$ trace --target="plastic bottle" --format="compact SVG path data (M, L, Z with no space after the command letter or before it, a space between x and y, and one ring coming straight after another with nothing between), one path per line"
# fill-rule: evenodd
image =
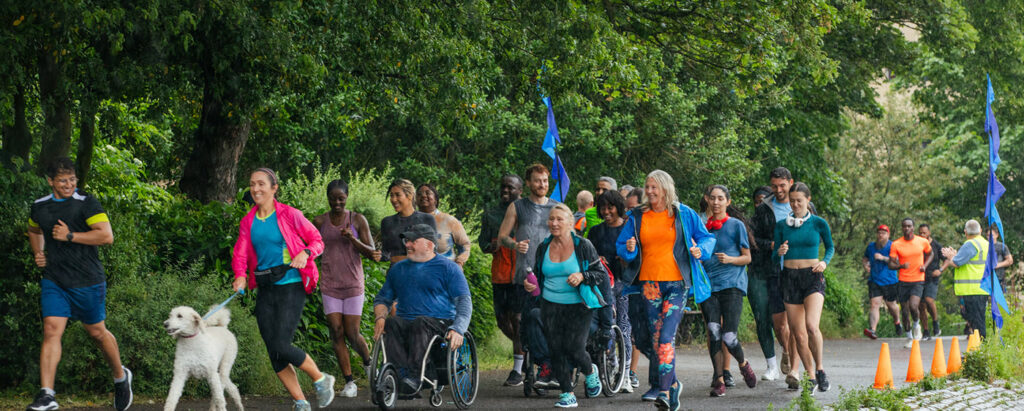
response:
M537 277L534 273L532 267L527 267L526 279L529 283L534 285L536 287L530 294L535 297L540 296L540 289Z

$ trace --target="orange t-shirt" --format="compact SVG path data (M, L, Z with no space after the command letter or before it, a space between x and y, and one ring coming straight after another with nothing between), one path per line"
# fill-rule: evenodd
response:
M659 212L647 211L643 213L640 231L641 256L642 260L639 275L640 281L681 281L682 277L673 254L673 250L677 235L674 222L669 210Z
M916 236L909 242L903 236L892 242L890 253L890 258L895 257L899 259L900 264L907 264L907 268L901 268L898 272L899 282L918 282L925 281L925 273L920 270L924 262L924 254L932 252L930 242L922 237Z

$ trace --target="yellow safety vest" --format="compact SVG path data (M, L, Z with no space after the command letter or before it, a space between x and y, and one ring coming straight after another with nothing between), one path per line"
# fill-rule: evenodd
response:
M954 274L954 291L957 296L972 295L989 295L981 287L981 281L984 275L984 269L988 252L988 242L980 237L976 237L967 241L974 246L978 253L965 264L955 269Z

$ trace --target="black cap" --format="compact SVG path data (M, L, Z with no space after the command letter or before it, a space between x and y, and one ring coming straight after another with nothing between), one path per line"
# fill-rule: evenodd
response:
M420 238L425 238L433 242L436 242L438 235L432 226L425 224L416 224L400 234L400 238L406 241L414 241Z

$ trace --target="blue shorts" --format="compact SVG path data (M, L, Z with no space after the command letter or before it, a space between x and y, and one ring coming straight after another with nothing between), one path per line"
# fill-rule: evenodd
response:
M42 317L61 317L80 320L83 324L90 325L105 321L105 310L106 282L86 287L66 289L47 279L41 279L41 297Z

